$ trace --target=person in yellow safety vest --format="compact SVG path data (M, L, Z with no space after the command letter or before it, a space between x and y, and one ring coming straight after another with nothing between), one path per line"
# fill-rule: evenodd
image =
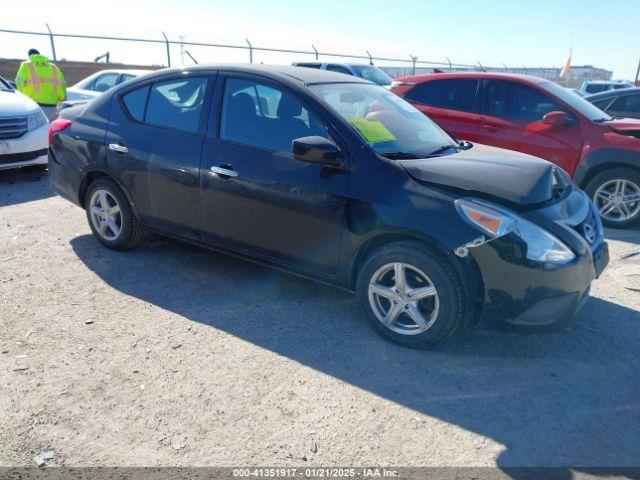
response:
M66 98L66 83L63 75L59 68L48 60L45 56L40 54L36 49L28 50L29 60L21 62L15 81L18 90L38 103L42 108L46 116L51 120L56 117L56 104Z

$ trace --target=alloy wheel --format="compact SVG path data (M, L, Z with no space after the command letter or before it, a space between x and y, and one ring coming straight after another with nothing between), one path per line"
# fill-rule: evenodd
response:
M406 263L395 262L383 265L372 275L368 289L368 293L370 305L377 319L390 330L403 335L416 335L427 331L436 321L439 309L439 298L435 287L427 275L416 267Z
M104 239L109 241L113 241L117 239L121 233L122 229L122 216L120 207L115 197L109 191L100 189L95 191L91 197L90 202L90 214L92 223L96 232Z
M604 183L596 190L593 200L597 207L602 217L611 222L624 222L634 217L640 213L640 187L633 182L622 179L613 179Z

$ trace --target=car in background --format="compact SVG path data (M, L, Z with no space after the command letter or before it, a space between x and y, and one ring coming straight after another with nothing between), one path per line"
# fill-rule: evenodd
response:
M119 84L137 77L144 74L149 73L149 70L140 70L126 69L124 70L103 70L95 73L80 81L67 89L67 100L87 100L96 97L102 93Z
M385 72L381 69L372 65L364 64L340 63L310 62L294 62L293 66L309 68L331 71L361 78L368 80L381 86L390 86L392 82L392 78Z
M522 152L551 161L569 173L580 187L584 188L597 206L605 224L615 227L624 227L640 220L640 119L615 119L581 97L554 82L536 77L509 74L474 72L461 72L407 77L396 79L399 83L392 91L407 100L453 135L466 140Z
M50 179L54 191L84 209L95 239L109 249L124 250L139 244L149 230L269 264L355 291L366 317L381 335L402 345L418 347L443 341L462 328L477 326L479 321L502 328L533 332L562 328L588 298L589 286L608 263L608 250L593 202L554 164L515 152L457 141L416 109L386 89L353 76L296 67L255 65L201 65L182 69L167 69L115 88L81 108L68 108L51 124Z
M42 169L46 169L48 159L47 155L49 123L45 115L36 102L14 89L8 81L0 76L0 170L27 167Z
M636 118L640 119L640 88L627 88L619 90L613 90L592 95L587 96L584 98L596 106L610 115L614 117L625 118Z
M617 81L584 81L578 92L583 96L594 94L611 90L616 90L621 89L632 88L635 86L632 84L627 82Z

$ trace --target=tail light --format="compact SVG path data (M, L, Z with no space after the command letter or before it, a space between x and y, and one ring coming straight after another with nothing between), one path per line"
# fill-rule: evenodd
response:
M63 130L67 128L71 125L71 121L62 118L58 118L50 123L49 136L49 145L51 145L52 139L54 134Z

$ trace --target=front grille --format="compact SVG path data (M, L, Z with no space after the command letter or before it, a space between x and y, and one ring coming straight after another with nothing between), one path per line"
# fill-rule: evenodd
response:
M19 138L27 132L28 128L28 123L27 116L17 116L15 117L0 117L0 139L10 139Z
M573 226L572 227L578 235L585 239L592 249L599 244L603 234L593 208L589 208L588 213L584 220L578 224Z
M0 155L0 164L4 164L25 161L33 160L48 153L48 149L41 149L41 150L19 153L12 154Z

